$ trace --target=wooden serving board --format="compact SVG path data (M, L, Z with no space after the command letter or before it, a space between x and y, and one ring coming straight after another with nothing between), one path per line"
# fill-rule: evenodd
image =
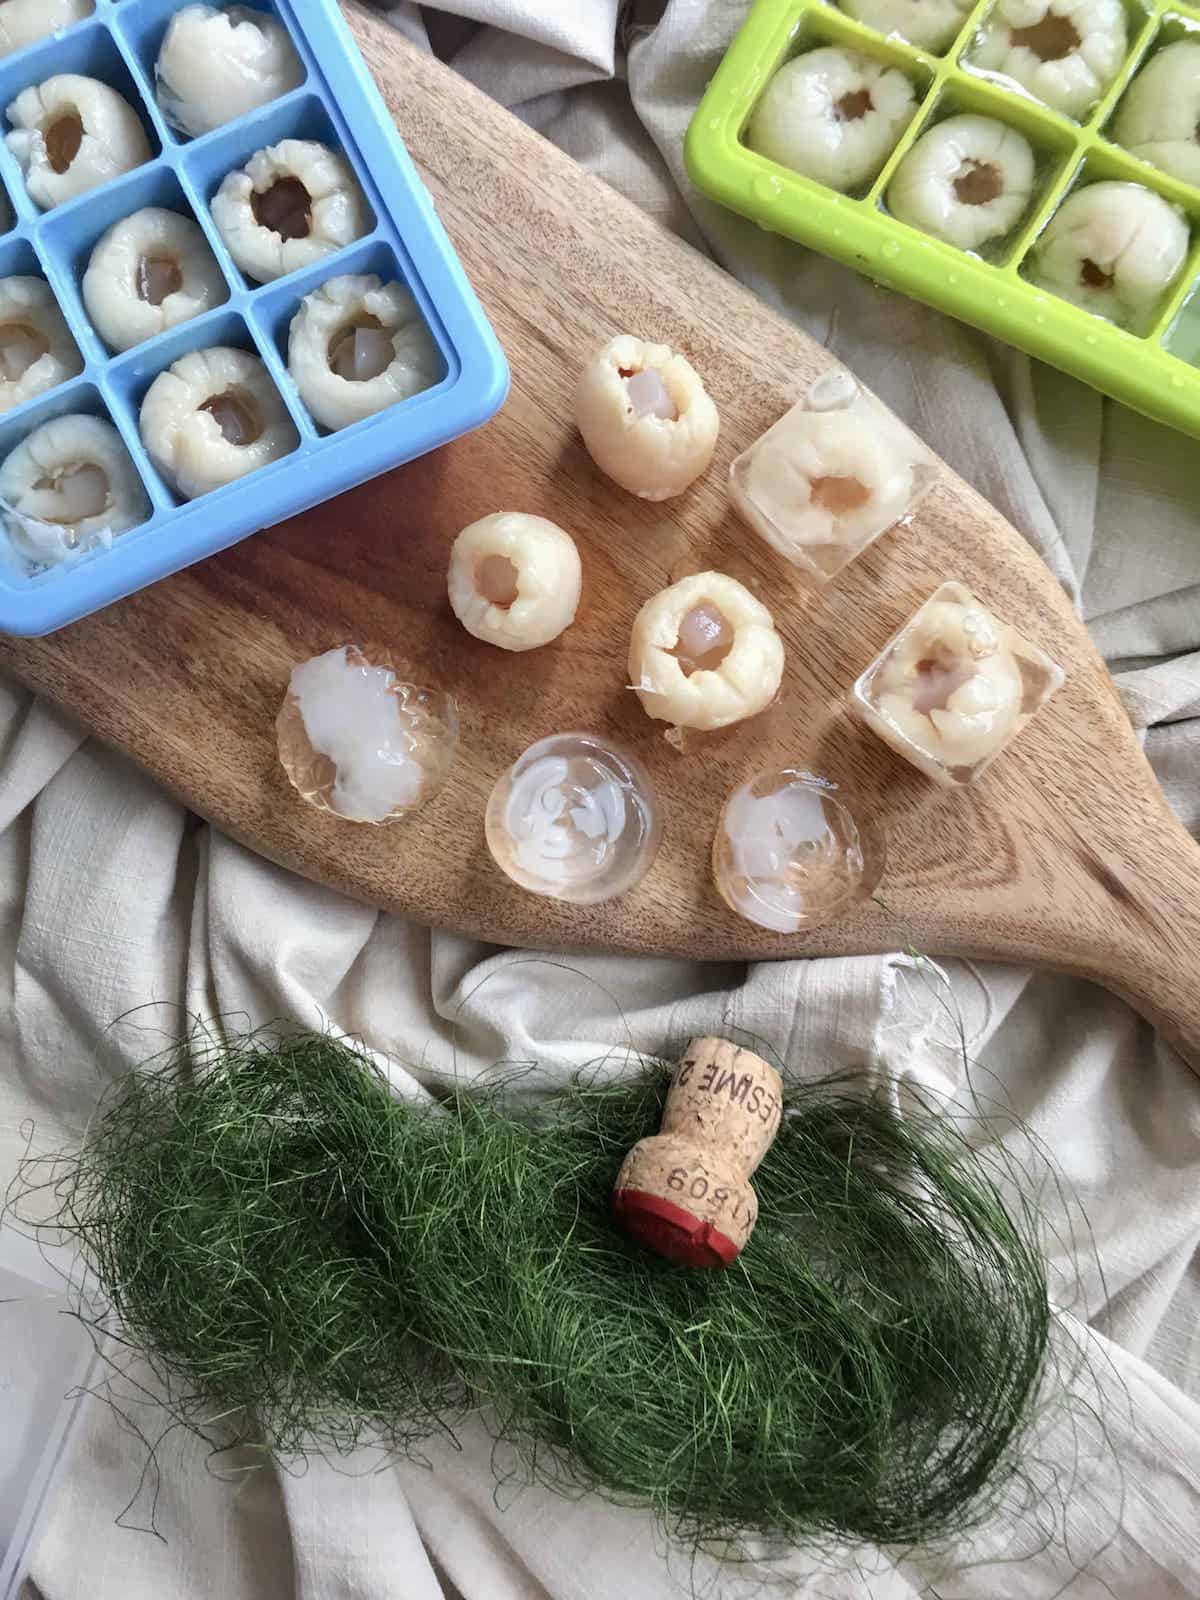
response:
M1123 993L1200 1063L1200 852L1167 809L1106 672L1053 577L1005 520L946 469L906 531L886 537L820 597L807 596L732 515L724 488L729 461L831 363L825 352L717 269L368 12L351 8L350 19L513 365L513 396L498 419L476 434L43 641L0 640L0 663L135 759L203 816L276 861L367 902L493 941L552 948L609 948L720 959L873 952L902 947L1030 962L1090 977ZM976 788L944 794L845 715L849 685L904 618L947 575L961 578L1065 665L1068 684ZM460 700L463 748L446 791L412 822L385 829L348 825L317 814L293 796L275 757L274 720L293 662L349 640L392 647ZM629 896L595 907L566 906L518 891L492 865L482 838L484 802L496 777L534 739L575 727L617 737L648 764L667 815L663 848L651 875ZM732 785L765 768L800 764L850 786L885 819L891 852L879 902L809 936L775 937L737 919L709 883L710 840L722 801ZM683 573L711 567L743 577L770 602L788 651L783 696L770 713L681 757L625 686L628 631L642 600ZM712 471L681 500L651 507L622 492L596 472L571 425L572 391L583 356L624 328L681 347L701 371L722 413L722 436ZM573 532L584 556L585 594L577 623L552 647L511 657L469 638L449 613L444 580L451 540L463 525L497 508L540 512Z

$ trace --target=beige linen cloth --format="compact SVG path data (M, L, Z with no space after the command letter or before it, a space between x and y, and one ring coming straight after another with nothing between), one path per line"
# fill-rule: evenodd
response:
M114 1525L137 1484L144 1453L100 1404L90 1403L36 1558L27 1594L57 1600L614 1600L695 1593L897 1597L1200 1596L1200 1305L1200 1081L1120 1002L1084 984L1005 968L951 966L948 977L981 1085L1029 1121L1086 1210L1094 1241L1075 1269L1067 1246L1051 1249L1065 1324L1090 1345L1091 1370L1075 1407L1048 1411L1037 1440L1043 1474L1025 1506L939 1557L854 1550L833 1572L795 1551L762 1569L697 1562L666 1548L644 1515L510 1485L496 1496L484 1426L430 1452L430 1463L346 1476L316 1463L304 1475L266 1470L232 1483L213 1477L198 1450L173 1437L160 1450L159 1540ZM14 686L0 683L0 1163L9 1175L31 1118L41 1146L78 1136L106 1078L94 1063L98 1038L120 1013L149 1002L348 1029L420 1078L431 1068L483 1074L497 1059L536 1061L555 1080L612 1043L654 1049L733 1024L766 1036L808 1072L848 1066L913 1074L935 1093L963 1092L945 990L901 957L739 967L594 957L556 966L407 925L292 878L191 817L139 773ZM713 257L829 346L1024 533L1073 595L1112 668L1170 800L1190 827L1200 826L1200 447L1102 400L1085 388L721 211L688 188L679 153L688 117L747 6L740 0L678 0L641 12L608 0L453 0L446 15L392 6L394 22ZM126 1066L153 1049L153 1019L138 1018L112 1036ZM145 1494L127 1520L146 1521Z

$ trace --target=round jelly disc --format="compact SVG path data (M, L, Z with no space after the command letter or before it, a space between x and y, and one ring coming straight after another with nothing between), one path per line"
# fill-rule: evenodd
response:
M566 733L547 738L530 747L495 785L486 808L485 827L488 846L499 868L514 882L533 893L581 904L605 901L631 889L649 871L661 839L660 809L650 780L641 763L618 747L586 733Z
M794 933L830 922L872 891L882 877L885 855L883 831L874 820L854 810L835 785L804 770L784 769L758 775L734 790L725 803L714 839L712 861L714 883L725 902L743 919L777 933Z
M458 718L451 696L403 681L390 657L348 644L298 665L291 674L288 691L276 721L279 759L296 791L313 806L350 821L381 824L403 819L431 799L443 786L458 747Z

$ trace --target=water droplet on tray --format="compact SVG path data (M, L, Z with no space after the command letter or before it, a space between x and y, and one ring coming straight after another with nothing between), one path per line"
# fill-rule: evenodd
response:
M896 241L892 240L886 240L881 248L881 254L886 257L891 258L895 258L900 254L901 248L900 244Z
M806 401L809 408L815 411L841 410L850 405L859 393L857 382L848 370L836 369L815 380L808 390Z

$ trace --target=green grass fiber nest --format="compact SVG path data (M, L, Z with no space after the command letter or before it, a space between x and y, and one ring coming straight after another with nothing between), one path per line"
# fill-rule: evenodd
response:
M839 1081L789 1082L781 1132L755 1177L761 1220L740 1259L723 1273L676 1268L629 1241L611 1221L608 1198L622 1157L640 1137L657 1131L668 1075L660 1066L619 1081L580 1080L552 1101L533 1102L512 1086L420 1104L396 1098L369 1059L327 1036L261 1037L221 1044L204 1035L120 1080L102 1106L81 1152L26 1162L19 1203L49 1195L54 1235L74 1240L102 1286L107 1305L90 1319L149 1357L171 1415L211 1440L219 1423L281 1455L344 1452L369 1439L403 1453L479 1406L497 1437L515 1442L533 1476L561 1490L589 1489L652 1509L671 1533L696 1542L747 1535L918 1543L960 1531L986 1511L1012 1471L1044 1370L1051 1315L1032 1216L1007 1207L986 1169L948 1118L903 1114Z

